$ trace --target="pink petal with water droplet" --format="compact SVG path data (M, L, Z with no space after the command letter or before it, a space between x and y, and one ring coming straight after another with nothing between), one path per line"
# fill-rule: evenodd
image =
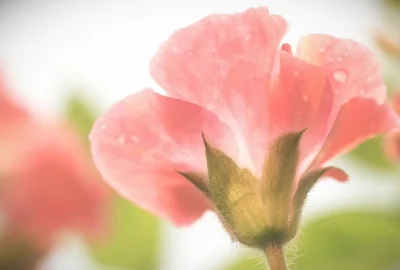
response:
M175 171L207 173L205 154L201 133L203 132L212 145L218 147L234 158L236 150L232 132L221 123L217 116L197 105L160 95L148 89L136 93L115 104L101 117L96 122L90 135L93 157L95 162L106 181L125 197L149 211L168 219L178 225L184 225L192 223L211 207L209 200L186 179Z
M253 158L255 163L259 163L259 154L255 152L262 148L266 149L266 143L268 139L268 131L264 128L267 122L266 109L270 78L276 68L280 42L286 30L286 22L279 16L271 15L267 8L251 8L245 12L230 14L217 14L211 15L183 29L177 31L163 44L151 62L151 74L155 79L171 96L197 104L215 113L236 132L242 153L241 164L251 166L249 160ZM258 125L262 125L251 138L248 133ZM257 150L253 148L254 140L261 140ZM266 155L264 151L262 158Z
M316 65L323 67L331 73L331 80L334 87L335 97L335 113L339 110L340 106L354 97L374 98L378 103L383 103L386 98L386 88L383 81L381 67L377 56L370 50L353 40L336 38L328 35L315 34L303 37L298 44L297 55L301 58Z
M313 164L314 167L318 167L330 159L337 155L348 151L364 140L385 132L398 128L400 125L400 121L396 114L391 108L386 105L379 105L376 101L372 99L354 98L342 106L330 132L321 150Z
M325 135L328 131L328 121L332 107L333 95L326 71L320 67L312 65L285 52L281 52L281 57L279 78L275 84L269 98L270 132L273 137L278 136L287 132L298 132L306 128L308 130L304 133L301 144L301 165L300 174L304 171L312 160L323 143Z
M226 117L225 120L236 133L236 137L240 148L240 155L236 161L239 166L248 168L259 175L268 147L269 140L268 111L267 103L268 97L268 85L271 77L261 72L260 73L257 65L244 59L241 59L233 63L226 75L226 79L221 87L220 91L220 95L232 97L226 103L229 113ZM254 105L249 106L249 102ZM248 97L245 93L249 93Z

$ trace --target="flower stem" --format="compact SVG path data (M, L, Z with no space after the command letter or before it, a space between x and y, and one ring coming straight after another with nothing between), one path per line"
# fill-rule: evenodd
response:
M269 266L269 270L287 270L284 253L283 254L283 249L281 245L268 245L265 250Z

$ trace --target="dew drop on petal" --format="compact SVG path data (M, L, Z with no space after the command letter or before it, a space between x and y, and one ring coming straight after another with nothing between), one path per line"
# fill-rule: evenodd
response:
M103 124L100 126L101 130L105 130L106 129L106 125L104 124Z
M320 47L318 51L320 52L318 53L323 53L327 50L326 49L325 47Z
M338 57L337 60L338 62L342 62L343 60L343 58L342 57Z
M336 82L341 83L345 83L347 81L348 75L345 71L341 70L335 70L333 73L333 77Z
M117 143L124 144L125 142L125 137L122 135L120 135L117 140L119 142Z
M135 136L131 136L131 140L135 143L137 143L139 140L139 138Z
M296 71L293 71L293 75L296 77L300 77L300 72L298 70L294 70Z
M247 41L251 39L251 35L246 35L245 37L245 41L246 39Z
M359 95L364 95L365 93L365 89L363 88L361 88L359 93L361 94Z
M172 50L174 53L178 53L179 51L179 47L178 46L174 46L173 45Z

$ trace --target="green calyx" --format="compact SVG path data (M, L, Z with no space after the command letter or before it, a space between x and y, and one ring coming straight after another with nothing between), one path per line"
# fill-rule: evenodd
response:
M294 188L299 157L299 150L300 140L305 131L283 134L273 142L268 151L268 155L265 160L261 177L257 178L247 169L241 168L229 157L225 153L209 144L203 135L206 155L208 172L208 184L205 177L194 173L187 173L179 172L210 199L214 204L216 213L220 218L224 226L234 239L249 247L262 248L268 245L275 244L281 245L291 240L296 234L303 206L308 193L316 181L325 173L326 169L308 172L302 178L295 193Z
M268 214L273 221L273 226L279 230L285 230L289 225L289 219L291 207L292 186L295 180L299 156L299 146L302 134L305 132L303 131L296 133L288 133L276 139L270 147L269 154L265 160L260 183L261 187L261 195L264 203L269 210Z
M244 244L250 246L257 246L261 244L260 239L268 236L267 220L267 216L259 213L265 213L266 209L261 199L258 180L251 173L248 169L239 168L233 160L227 156L221 151L211 146L204 137L204 142L206 150L207 163L209 180L209 189L211 198L223 221L229 228L234 237Z

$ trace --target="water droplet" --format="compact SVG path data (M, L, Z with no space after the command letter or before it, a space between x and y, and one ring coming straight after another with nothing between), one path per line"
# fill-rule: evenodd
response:
M338 62L342 62L343 60L343 58L342 57L338 57L337 60Z
M303 96L303 100L307 102L308 100L308 96L304 94Z
M361 88L359 93L361 94L359 95L364 95L365 93L365 89L363 88Z
M325 53L326 52L326 48L324 47L320 47L318 51L320 52L318 53Z
M174 53L178 53L179 51L179 47L178 46L174 46L173 45L172 50Z
M346 58L349 56L348 52L346 52L342 55Z
M368 76L366 80L367 82L371 82L372 80L372 76Z
M216 48L213 47L211 50L214 54L216 52Z
M135 136L131 136L131 140L135 143L137 143L139 140L139 138Z
M118 143L123 144L125 143L125 137L122 135L118 137L118 140L117 138Z
M295 77L299 77L300 76L300 72L298 70L294 70L293 73L293 74Z
M104 124L103 124L100 126L101 130L105 130L106 129L106 125Z
M246 39L247 41L251 39L251 35L246 35L245 37L245 41Z
M189 52L189 54L188 52L189 56L193 56L194 55L193 52Z
M348 76L346 72L342 70L337 70L333 72L333 76L334 80L340 83L345 83L347 80Z
M327 61L331 62L335 59L333 57L329 56L328 58L327 56Z

